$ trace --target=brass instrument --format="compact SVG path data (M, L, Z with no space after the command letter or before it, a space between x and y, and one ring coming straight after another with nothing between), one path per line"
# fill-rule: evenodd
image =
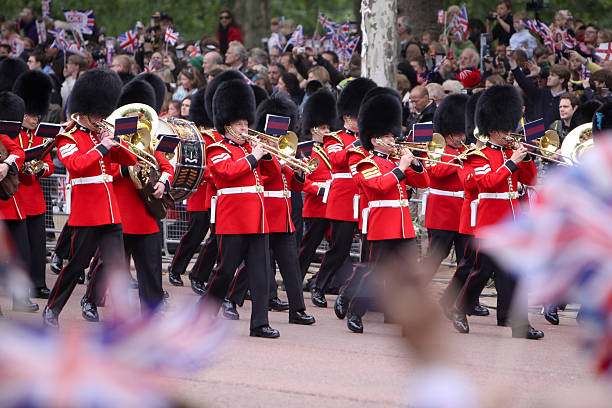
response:
M574 163L579 163L583 154L587 151L593 148L592 123L590 122L578 126L568 133L561 146L561 151L565 156L569 156Z
M377 142L380 146L387 147L392 149L391 157L395 159L400 159L402 155L401 149L412 149L409 145L408 147L406 142L389 144L384 142L378 137ZM434 163L449 165L457 167L462 167L462 165L455 163L450 162L446 162L428 157L420 157L414 156L418 159ZM456 158L458 156L448 155ZM416 151L421 151L420 149Z
M43 169L45 164L42 159L51 152L56 145L56 138L49 138L44 142L44 146L40 155L41 159L34 159L30 161L24 163L21 170L24 174L31 175L35 175L39 173Z
M265 134L249 128L247 133L240 136L245 140L261 143L263 150L283 161L290 167L295 170L301 171L307 174L310 174L315 171L319 164L318 158L314 158L306 161L295 158L297 148L298 140L297 136L294 132L290 131L284 136L277 137Z
M395 144L398 146L407 148L413 151L423 152L427 153L429 158L440 161L441 156L457 157L451 154L445 153L446 143L444 137L439 133L434 133L431 141L418 143L419 142L396 142Z
M557 154L562 157L569 159L569 157L567 157L562 154L556 153L560 146L560 142L557 132L548 129L543 137L533 140L533 143L529 143L520 139L524 139L523 135L515 133L511 133L509 143L511 144L516 142L525 146L538 149L541 153L530 152L531 155L537 156L564 166L571 166L574 164L570 161L565 161L552 158L552 156Z

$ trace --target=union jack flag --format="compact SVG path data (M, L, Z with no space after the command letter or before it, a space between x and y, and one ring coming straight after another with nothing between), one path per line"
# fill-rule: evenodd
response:
M605 61L612 59L612 42L607 42L609 43L600 43L599 47L595 50L598 57Z
M287 43L285 47L285 50L289 45L298 46L303 46L304 44L304 36L303 29L302 25L298 25L290 38Z
M564 31L563 34L563 41L564 49L573 49L577 46L577 42L576 38L571 35L566 31Z
M125 51L133 54L137 46L136 44L138 39L138 34L136 30L128 30L128 31L118 36L118 40L119 42L120 48L125 50Z
M189 55L189 59L202 55L199 43L198 41L194 46Z
M65 51L68 44L65 31L62 29L54 29L52 30L48 30L48 33L52 35L54 37L54 41L51 46L51 48L58 48L62 50L63 51Z
M612 264L612 231L609 226L612 221L612 188L610 184L612 177L612 134L607 134L597 139L597 147L585 153L579 166L560 168L549 176L546 183L538 192L538 196L528 212L483 231L482 247L493 255L505 268L521 276L532 301L545 304L573 302L581 304L583 344L595 357L597 368L600 373L612 374Z
M336 32L340 27L340 25L336 23L330 18L319 12L318 15L318 21L321 25L326 31L326 33L321 39L321 41L334 39L333 38Z
M66 52L82 56L83 57L87 57L87 54L85 48L78 44L74 42L70 42L72 43L69 43L66 49Z
M450 24L450 30L452 34L460 35L460 39L466 40L468 35L468 20L467 11L465 5L463 5L460 10L460 12L455 15L452 20Z
M174 31L172 27L168 27L165 33L165 42L170 44L172 45L176 45L176 43L179 37L179 33L175 31Z
M555 51L553 34L549 27L545 24L534 20L523 21L523 23L528 29L530 31L538 35L541 39L544 45L550 48L553 52Z
M83 34L93 34L93 30L95 25L94 13L93 10L64 10L64 14L67 22L71 25L72 29L76 31L79 31Z

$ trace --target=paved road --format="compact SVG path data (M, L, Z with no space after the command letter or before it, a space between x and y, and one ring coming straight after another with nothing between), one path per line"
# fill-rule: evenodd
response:
M311 327L288 325L288 313L270 312L271 325L281 331L281 338L273 340L249 338L248 334L249 302L240 310L241 320L228 323L231 335L220 353L218 363L204 372L175 379L179 396L197 406L245 406L310 407L395 406L411 402L406 386L417 370L415 358L404 345L397 325L385 324L381 313L370 313L364 318L365 334L350 333L343 322L336 318L331 307L322 309L311 306L310 295L305 293L309 312L317 318L317 324ZM470 318L471 334L459 334L448 324L444 334L453 351L456 366L487 395L511 402L515 407L542 406L541 400L568 388L588 382L592 378L588 360L576 351L575 335L578 329L572 313L562 314L560 326L551 326L539 315L529 316L533 326L545 330L545 338L539 341L512 339L510 329L495 326L494 310L490 317ZM60 324L69 320L89 325L80 318L79 300L84 290L84 285L79 285L60 318ZM177 288L169 285L164 274L164 286L170 292L171 308L181 299L197 299L189 287ZM17 315L10 312L10 298L1 297L0 306L10 318ZM40 322L40 314L28 315L20 313L18 317ZM50 286L57 276L48 273L47 281ZM328 296L328 303L333 304L334 296ZM432 288L436 293L441 285ZM42 309L44 302L39 300Z

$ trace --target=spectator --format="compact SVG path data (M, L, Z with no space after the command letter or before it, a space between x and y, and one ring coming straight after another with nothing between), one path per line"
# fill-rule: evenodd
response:
M75 82L79 75L81 71L85 71L87 68L87 64L85 58L74 54L69 56L67 62L64 68L63 75L65 79L61 87L60 93L62 98L62 109L64 109L70 93L71 92Z
M307 80L309 81L313 80L317 80L322 83L327 90L331 91L330 76L328 72L324 67L320 66L314 66L308 70L308 75Z
M269 57L270 63L276 63L280 61L280 57L281 51L278 47L271 47L269 51Z
M225 63L231 68L242 72L246 69L247 53L246 49L242 43L237 41L232 41L229 46L225 55Z
M460 81L456 80L449 79L449 80L444 81L442 85L444 93L447 95L457 93L461 93L463 89L463 87Z
M303 91L300 87L300 83L295 74L287 72L282 75L278 82L278 91L282 91L287 92L295 104L299 106L301 104L303 96Z
M586 26L584 33L584 41L578 44L578 51L585 56L590 57L595 56L595 49L599 46L598 37L599 27L594 24L590 24Z
M400 56L404 55L405 51L409 44L414 43L414 39L412 33L412 28L408 20L408 16L399 16L397 19L397 30L399 38L398 51L398 55Z
M480 60L478 52L474 49L468 48L463 51L460 56L458 62L460 71L464 70L468 68L473 68L478 67Z
M24 41L18 33L14 21L6 21L1 24L0 32L2 40L2 44L9 45L13 56L20 56L24 49Z
M485 88L488 88L495 85L503 85L505 82L501 75L497 74L492 74L487 77L485 81Z
M431 100L426 87L421 85L413 88L410 93L411 114L406 125L408 131L412 130L413 125L417 123L428 122L433 121L433 116L437 105Z
M42 70L45 68L46 64L46 59L44 54L41 50L38 50L31 52L28 57L27 64L29 69L32 70Z
M203 81L198 71L191 68L186 68L181 71L178 77L178 82L180 85L172 97L173 100L182 100L188 98L194 91L203 86Z
M113 57L112 64L110 68L118 74L122 80L123 83L125 84L131 80L134 76L131 71L132 59L127 55L117 55Z
M220 52L219 42L216 40L215 36L211 35L205 35L199 40L200 49L203 55L204 55L209 52L213 51Z
M339 59L337 54L333 51L325 51L320 55L329 62L336 69L338 69L339 65Z
M184 119L188 119L189 118L189 114L191 103L191 98L188 96L183 99L180 106L180 118Z
M403 74L398 74L397 77L397 90L402 98L410 91L412 85L411 84L407 77Z
M493 12L488 14L487 19L486 28L492 42L496 40L501 43L507 46L514 31L512 13L512 5L511 0L498 0L496 5L497 13ZM492 21L496 21L495 26L491 29Z
M259 65L268 66L268 55L263 49L259 48L252 48L247 54L247 68L252 69L254 65Z
M417 74L417 84L424 84L427 80L426 76L428 72L424 57L420 55L410 59L409 62L411 66Z
M521 69L519 68L515 59L509 57L510 66L513 76L519 86L523 91L526 97L533 105L533 118L543 118L545 127L549 127L555 120L559 119L559 98L566 90L570 75L569 69L564 65L556 64L551 66L546 85L547 89L538 88L531 80L527 78ZM536 64L530 65L535 71L536 76L540 69Z
M162 117L176 118L180 118L181 107L182 101L173 100L169 102L167 113Z
M526 28L522 21L528 20L528 15L522 12L516 14L513 18L513 26L515 33L511 36L509 44L512 51L521 49L527 54L527 58L531 58L534 50L537 46L537 43L535 39Z
M11 49L10 45L6 44L0 44L0 58L2 57L6 57L11 55Z
M426 88L430 98L432 99L436 106L437 107L444 98L446 96L443 89L442 85L441 85L437 83L430 83L426 85Z
M229 10L225 10L220 13L218 30L217 31L217 39L219 46L221 55L225 55L232 42L236 41L242 44L243 42L242 33L241 29L234 19L232 14Z
M197 70L200 74L204 74L203 63L203 57L200 55L190 58L187 62L188 66L190 66Z
M559 99L559 115L560 119L555 120L549 127L549 129L554 130L559 136L561 142L570 131L570 125L572 117L578 106L579 102L579 98L575 95L571 93L563 93Z
M588 97L590 99L594 98L604 103L608 102L612 102L612 71L606 69L602 69L593 73L589 79L590 86L591 92L589 92Z
M223 64L223 57L219 53L215 51L207 52L203 57L203 70L205 75L209 74L211 70L220 65Z
M27 38L31 39L34 44L38 44L38 35L36 27L36 17L31 7L24 7L22 11L19 15L19 28L23 30L24 34Z
M273 88L269 80L268 75L267 75L263 73L258 73L254 75L252 79L251 79L254 84L264 89L268 94L269 95L273 92ZM280 83L280 78L279 81Z
M538 46L533 53L533 58L535 63L541 68L547 68L551 65L548 60L552 53L548 47L544 46Z
M498 43L496 47L495 48L495 53L494 53L496 57L505 57L506 55L506 45L502 43Z
M268 68L268 77L270 82L274 89L275 91L277 85L280 78L283 73L287 72L282 64L278 63L273 63L275 64L271 64Z
M212 69L211 69L207 76L206 81L209 83L215 76L228 69L230 69L225 65L219 65Z

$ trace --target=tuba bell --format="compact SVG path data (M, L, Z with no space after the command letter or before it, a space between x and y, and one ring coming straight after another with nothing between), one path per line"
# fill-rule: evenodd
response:
M561 151L563 155L571 157L572 162L579 163L583 154L587 151L593 148L592 123L588 122L578 126L568 133L561 145Z

